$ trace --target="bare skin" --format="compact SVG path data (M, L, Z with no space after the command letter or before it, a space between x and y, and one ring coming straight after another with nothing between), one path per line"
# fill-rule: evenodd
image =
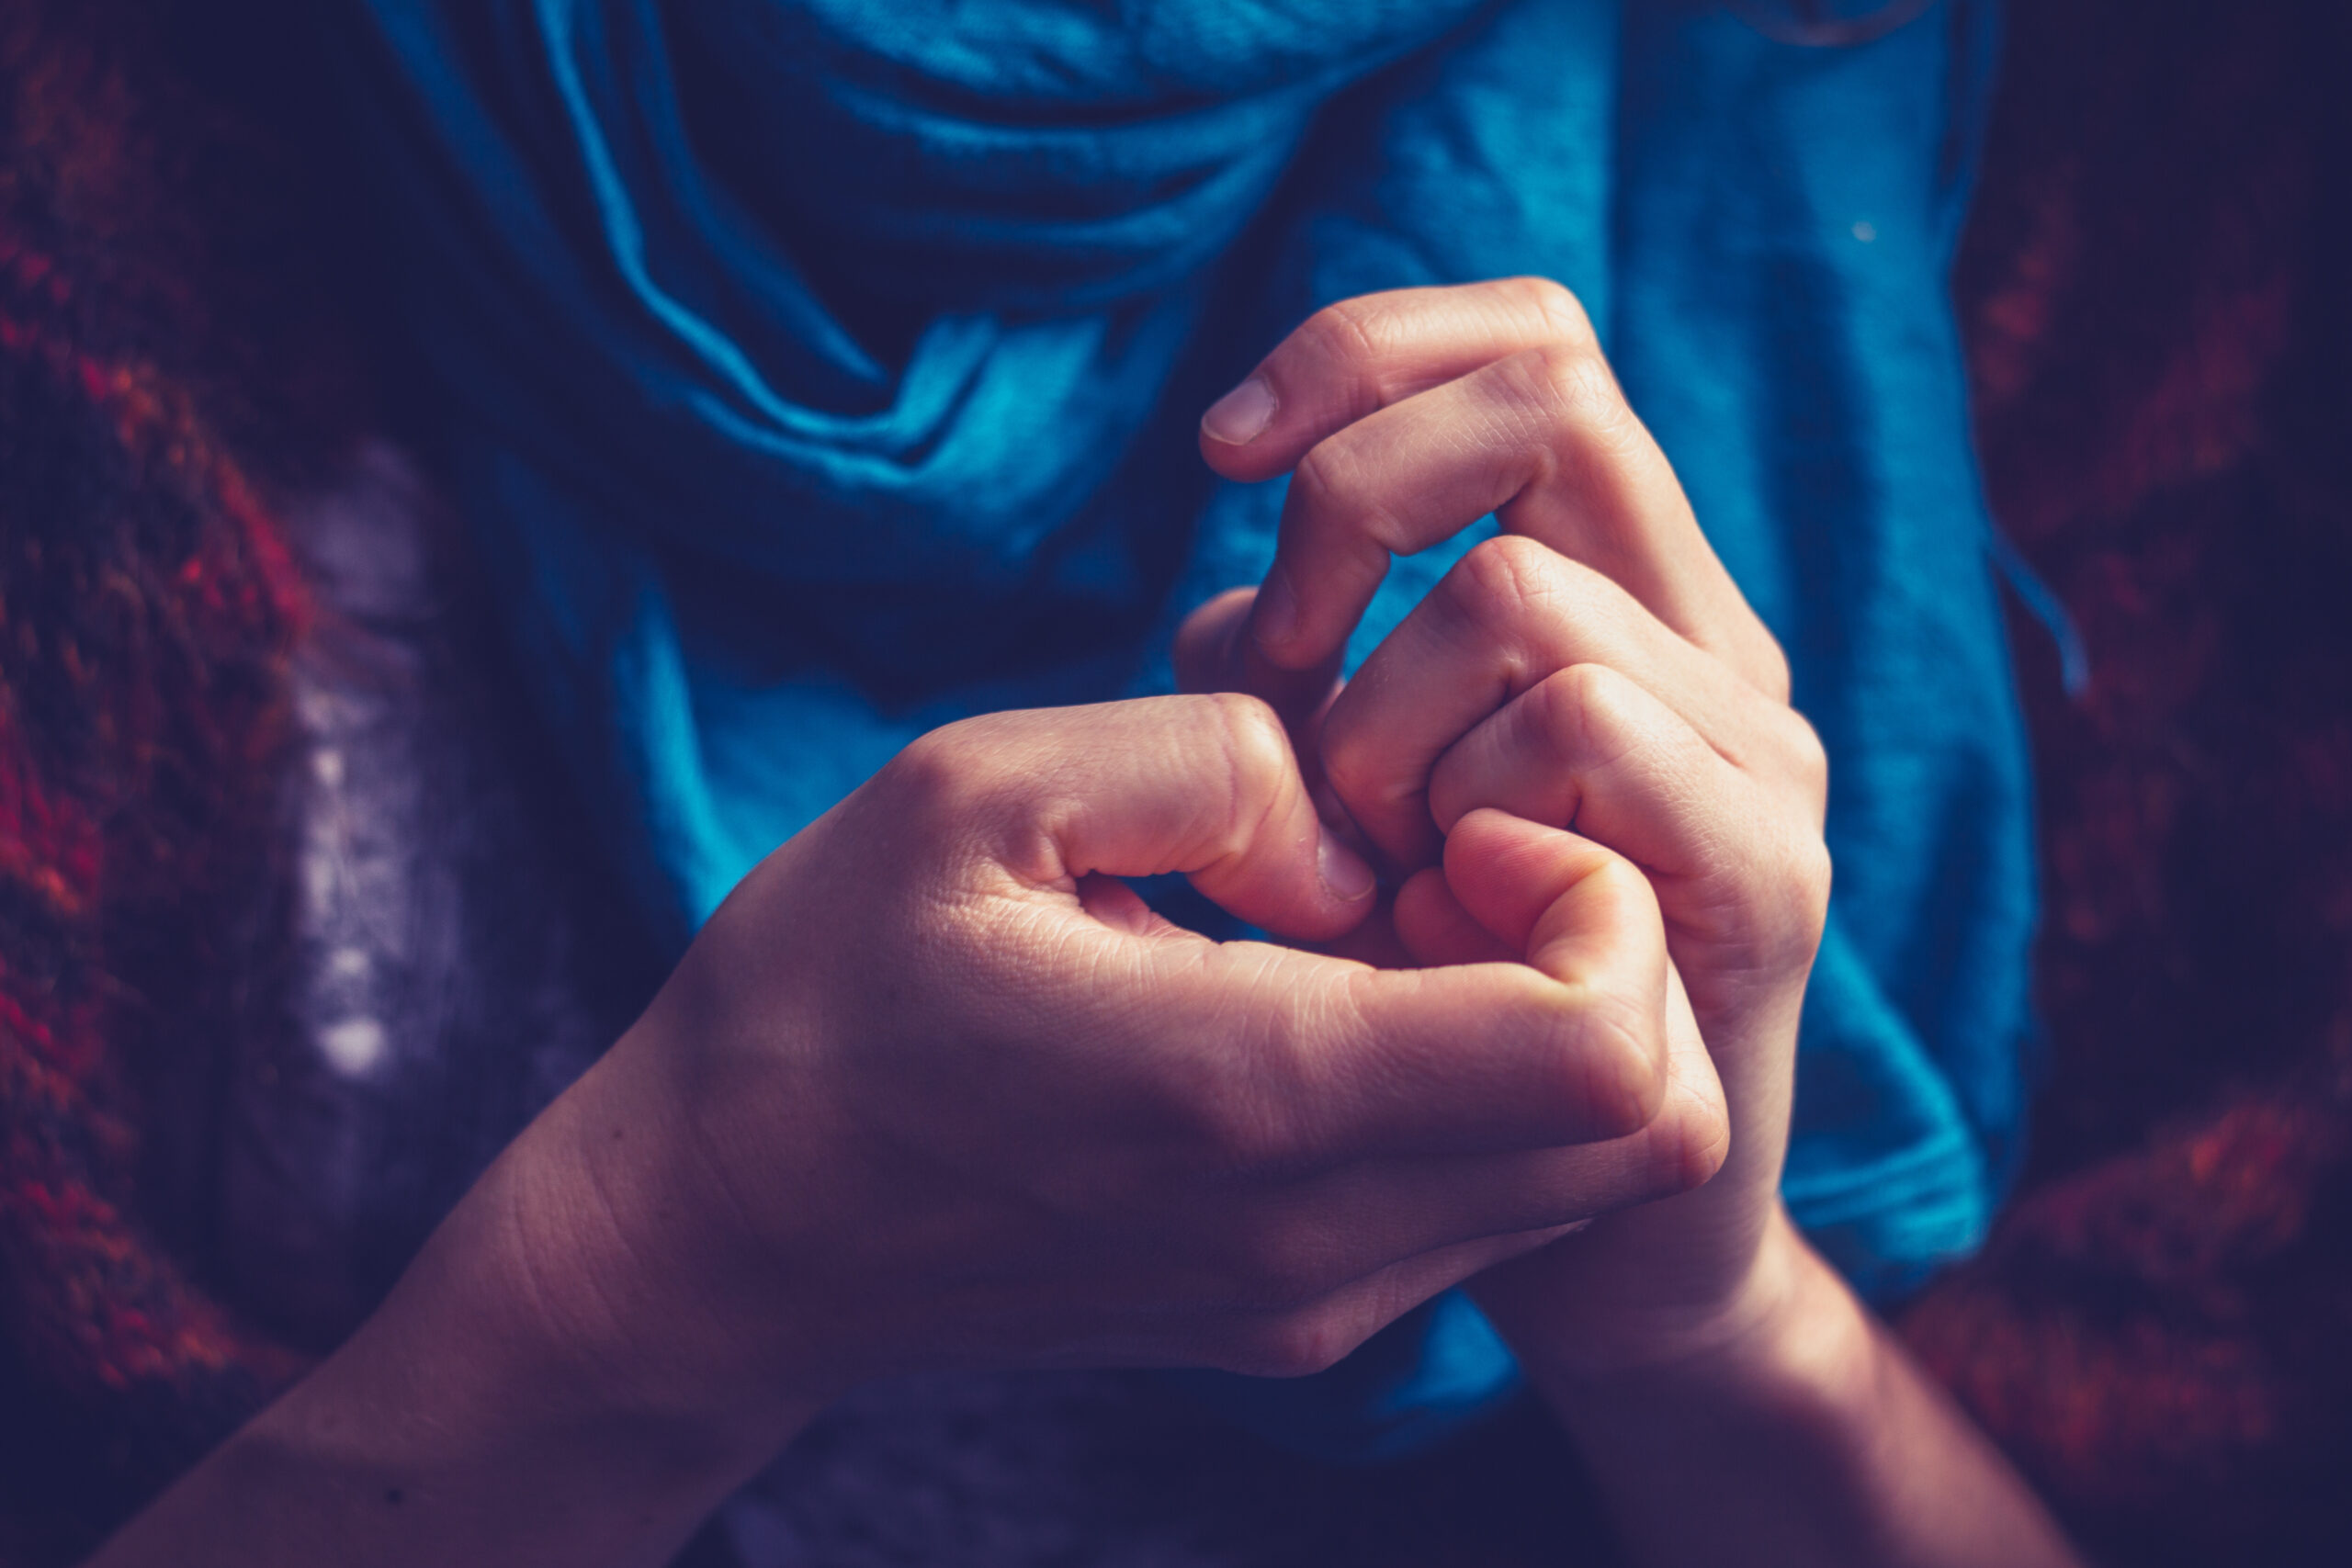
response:
M935 732L765 863L730 897L639 1024L507 1150L359 1334L110 1542L99 1562L658 1562L827 1400L862 1381L910 1368L1188 1364L1279 1375L1319 1369L1411 1305L1600 1212L1703 1181L1723 1145L1723 1101L1687 1010L1668 1008L1664 936L1646 882L1617 856L1599 856L1560 897L1582 939L1544 959L1396 972L1267 943L1215 944L1154 917L1115 877L1180 869L1245 918L1302 940L1341 934L1373 904L1371 873L1320 827L1278 721L1255 699L1227 694L984 717Z
M1424 964L1540 953L1555 939L1553 896L1601 848L1638 864L1657 894L1670 956L1727 1098L1729 1146L1722 1169L1701 1189L1623 1211L1480 1277L1471 1287L1582 1447L1634 1547L1657 1563L2046 1564L2075 1559L2030 1492L1803 1240L1780 1204L1802 997L1827 906L1826 765L1811 728L1790 708L1788 664L1708 545L1668 463L1619 391L1579 307L1555 284L1517 280L1359 298L1311 319L1203 422L1203 455L1230 478L1294 477L1269 581L1204 605L1180 636L1180 667L1191 687L1258 692L1283 711L1322 795L1403 880L1390 916L1394 942ZM1340 651L1389 560L1454 534L1491 510L1506 533L1473 549L1342 687L1333 679Z
M1357 300L1305 326L1261 367L1268 415L1242 440L1212 411L1203 450L1224 473L1262 479L1297 468L1275 581L1212 603L1185 628L1179 661L1202 695L975 719L930 736L745 879L639 1024L508 1150L356 1337L110 1542L98 1562L658 1562L826 1402L865 1378L933 1366L1205 1365L1272 1374L1314 1371L1438 1289L1468 1280L1587 1452L1636 1547L1657 1562L2062 1563L2072 1560L2030 1496L1802 1242L1778 1206L1799 1003L1827 894L1820 749L1787 705L1785 663L1726 578L1562 290L1522 281ZM1392 550L1421 547L1497 506L1515 536L1477 550L1341 691L1335 659ZM1153 917L1116 878L1173 870L1294 946L1209 943ZM1384 969L1304 945L1428 964ZM1403 881L1386 899L1359 849Z

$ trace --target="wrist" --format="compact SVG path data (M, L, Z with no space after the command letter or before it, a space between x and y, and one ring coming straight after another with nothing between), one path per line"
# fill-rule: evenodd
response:
M628 1224L632 1201L655 1213L673 1205L641 1189L617 1199L612 1171L594 1169L587 1156L585 1107L560 1100L501 1158L437 1235L401 1291L427 1291L482 1348L469 1359L482 1400L518 1423L517 1440L530 1440L527 1425L564 1428L594 1453L593 1466L641 1467L647 1487L722 1495L770 1457L820 1406L727 1374L731 1349L648 1226Z
M586 1200L565 1154L576 1109L560 1100L504 1154L436 1231L386 1301L337 1351L187 1475L114 1539L96 1561L112 1565L337 1562L356 1564L563 1562L580 1568L628 1568L668 1561L708 1512L769 1459L816 1408L784 1398L713 1398L707 1375L681 1376L701 1355L648 1335L619 1280L631 1265L600 1203ZM257 1539L254 1519L272 1521Z
M1530 1365L1531 1379L1571 1435L1618 1522L1633 1562L1736 1562L1769 1564L2072 1563L2059 1533L1998 1454L1908 1359L1840 1280L1784 1220L1750 1293L1680 1343L1678 1353L1600 1372L1554 1361Z
M518 1283L513 1293L539 1352L563 1363L585 1400L612 1414L766 1450L854 1380L826 1380L811 1349L808 1304L788 1300L772 1239L753 1234L736 1195L718 1186L705 1144L712 1130L698 1125L667 1066L675 1058L651 1014L537 1119L486 1178L475 1195L506 1235L500 1258Z
M1575 1333L1515 1335L1512 1343L1531 1379L1556 1405L1649 1397L1686 1385L1723 1390L1804 1380L1827 1384L1865 1365L1860 1350L1874 1341L1868 1315L1776 1203L1745 1269L1720 1292L1703 1300L1657 1305L1644 1311L1639 1336L1620 1336L1600 1346Z

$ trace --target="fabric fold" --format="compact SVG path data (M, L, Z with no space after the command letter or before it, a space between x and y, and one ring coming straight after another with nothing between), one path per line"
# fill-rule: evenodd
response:
M1976 1244L2014 1158L2030 1028L2024 973L2034 908L2028 784L1945 276L1967 190L1994 28L1989 6L1943 0L1832 50L1769 35L1720 7L1590 0L338 0L332 36L401 244L408 320L447 402L447 450L502 589L518 655L650 921L681 944L745 871L927 728L986 708L1090 701L1166 689L1166 636L1190 606L1264 570L1281 490L1213 484L1192 450L1198 411L1316 306L1368 290L1541 273L1578 292L1722 556L1792 656L1797 697L1831 753L1837 892L1807 1013L1787 1195L1797 1216L1864 1290L1884 1296ZM1239 1400L1256 1422L1327 1453L1373 1455L1435 1438L1510 1386L1509 1354L1458 1302L1418 1314L1336 1374ZM1476 536L1396 564L1351 647L1360 659Z

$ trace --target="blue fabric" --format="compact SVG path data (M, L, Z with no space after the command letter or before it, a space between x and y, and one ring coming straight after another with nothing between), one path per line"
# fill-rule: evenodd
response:
M1258 579L1270 557L1281 487L1213 485L1191 450L1197 411L1315 305L1364 290L1538 272L1570 284L1600 321L1625 387L1683 476L1706 530L1793 660L1797 697L1831 752L1837 892L1806 1013L1788 1198L1799 1220L1868 1292L1887 1294L1978 1242L2017 1145L2032 894L2026 775L1945 285L1990 53L1990 11L1948 0L1858 48L1804 48L1708 7L1575 0L345 0L335 38L401 243L409 319L451 412L449 447L540 699L650 917L681 943L748 868L928 728L973 712L1164 690L1167 632L1210 592ZM1328 1376L1234 1399L1321 1452L1378 1454L1424 1442L1492 1404L1512 1376L1508 1354L1464 1304L1425 1311ZM1396 568L1353 644L1361 658L1478 534Z

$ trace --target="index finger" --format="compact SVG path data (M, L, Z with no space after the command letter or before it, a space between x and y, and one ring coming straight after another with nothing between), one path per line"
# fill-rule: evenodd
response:
M1261 478L1295 467L1272 567L1250 615L1247 640L1265 665L1308 671L1334 659L1386 573L1390 557L1430 547L1493 511L1505 527L1611 575L1678 635L1715 655L1769 696L1786 698L1787 663L1707 542L1664 455L1627 403L1581 310L1565 290L1539 279L1514 279L1462 288L1409 290L1345 301L1311 317L1204 418L1202 449L1213 466L1232 478Z
M1540 277L1511 277L1460 286L1393 290L1355 297L1324 307L1287 335L1242 382L1211 406L1201 421L1201 454L1211 468L1228 479L1255 482L1286 472L1321 440L1377 411L1522 350L1547 344L1598 346L1593 327L1575 295L1558 283Z
M1627 1137L1650 1124L1664 1103L1668 1076L1665 938L1652 903L1646 919L1581 926L1581 948L1546 953L1559 974L1515 962L1477 963L1413 970L1383 969L1300 950L1238 941L1216 945L1125 938L1142 964L1153 1055L1180 1073L1189 1062L1219 1103L1231 1145L1253 1150L1265 1168L1327 1168L1359 1159L1532 1150ZM1619 903L1639 903L1634 873L1605 891Z
M1087 983L1063 998L1071 1070L1110 1060L1145 1064L1156 1096L1211 1122L1213 1146L1245 1150L1244 1165L1316 1167L1396 1153L1468 1153L1550 1146L1627 1135L1655 1118L1666 1090L1665 930L1646 882L1624 862L1596 874L1577 923L1586 943L1547 968L1507 962L1397 971L1261 942L1217 942L1105 923L1084 909L1085 879L1185 872L1210 897L1243 918L1328 938L1358 925L1371 904L1371 869L1355 861L1349 888L1330 886L1331 841L1312 810L1276 717L1261 705L1238 698L1162 697L1079 709L1003 713L959 722L916 744L877 783L897 817L933 813L983 869L975 888L1027 921L1043 919ZM1005 986L1033 985L1026 972L1004 971Z

